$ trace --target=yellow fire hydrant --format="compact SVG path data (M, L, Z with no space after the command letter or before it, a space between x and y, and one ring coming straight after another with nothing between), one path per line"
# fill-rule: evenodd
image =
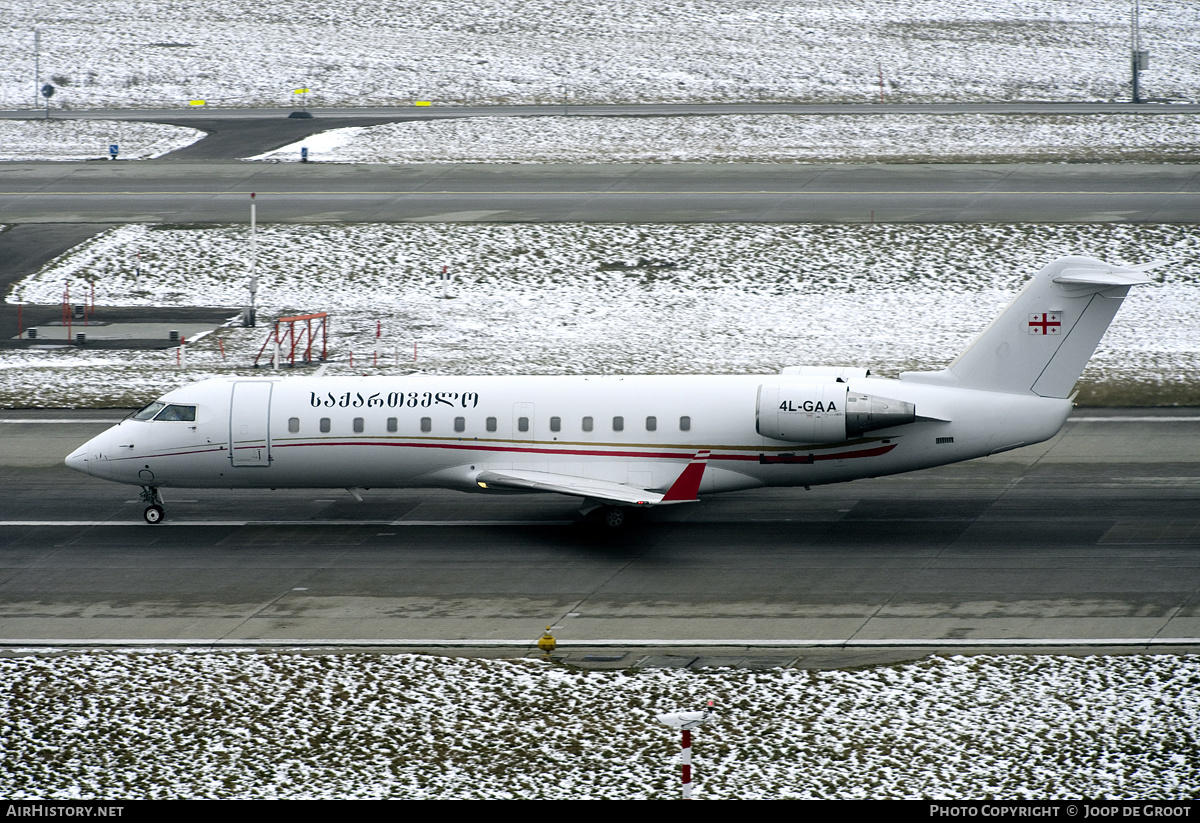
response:
M547 626L544 633L537 643L538 648L543 652L544 656L548 657L556 649L556 641L551 632L551 627Z

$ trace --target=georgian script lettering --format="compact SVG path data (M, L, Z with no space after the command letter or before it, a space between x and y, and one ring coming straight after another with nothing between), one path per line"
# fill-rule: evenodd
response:
M470 409L478 407L480 395L476 392L458 392L454 391L428 392L376 392L366 395L361 392L347 392L336 393L328 392L322 393L310 392L310 406L314 408L346 407L359 408L426 408L437 405L444 405L454 408Z

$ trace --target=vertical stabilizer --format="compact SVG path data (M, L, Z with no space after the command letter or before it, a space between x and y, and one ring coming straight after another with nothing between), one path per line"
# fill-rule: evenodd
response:
M1116 313L1131 286L1151 282L1143 272L1150 266L1124 267L1085 257L1064 257L1043 267L998 317L980 335L954 362L940 372L913 372L900 374L900 380L1066 399Z

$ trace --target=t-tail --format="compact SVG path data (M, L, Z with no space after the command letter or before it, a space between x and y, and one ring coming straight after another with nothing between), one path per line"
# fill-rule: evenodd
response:
M900 380L1016 394L1029 394L1051 398L1067 398L1131 287L1152 281L1144 274L1164 261L1135 266L1113 265L1092 258L1073 256L1059 259L1043 267L995 320L948 367L936 372L902 372Z

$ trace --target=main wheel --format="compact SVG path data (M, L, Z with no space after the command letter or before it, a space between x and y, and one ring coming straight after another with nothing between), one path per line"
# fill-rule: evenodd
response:
M147 507L144 511L144 519L149 524L158 524L165 518L165 512L162 506L155 504Z
M607 527L613 529L618 529L624 526L626 519L626 514L624 508L613 506L605 508L602 514L602 520Z

